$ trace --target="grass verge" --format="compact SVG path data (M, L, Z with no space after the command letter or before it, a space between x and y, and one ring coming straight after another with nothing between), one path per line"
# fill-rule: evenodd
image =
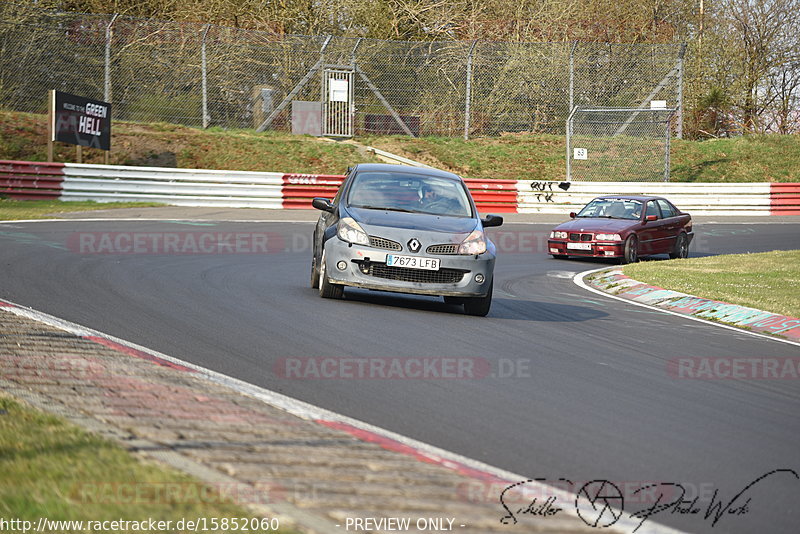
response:
M128 202L101 203L90 201L75 201L65 202L57 200L17 200L0 198L0 220L22 220L51 218L61 213L140 207L154 207L163 205L156 203Z
M105 521L116 520L141 521L152 518L158 521L172 521L175 526L180 519L213 518L250 518L252 514L225 499L218 490L177 471L140 461L115 444L87 432L61 419L30 408L7 396L0 395L0 469L3 479L0 489L0 516L37 522L39 517L67 521ZM90 528L76 529L69 532L91 532ZM170 532L181 531L173 527Z
M793 317L800 317L800 250L713 256L681 260L642 262L625 266L623 270L626 275L638 281L704 298L736 304Z
M259 133L252 130L229 130L213 127L206 130L164 123L139 123L114 121L112 129L112 149L109 156L111 164L122 165L248 171L341 174L350 166L361 161L378 162L376 158L359 155L357 148L347 144L322 142L311 136L274 131ZM0 160L47 161L47 115L0 111ZM75 162L76 147L55 142L55 162ZM84 149L83 163L103 163L105 155L102 150Z

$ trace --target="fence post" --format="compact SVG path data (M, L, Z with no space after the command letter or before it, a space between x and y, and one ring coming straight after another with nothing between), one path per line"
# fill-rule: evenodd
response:
M464 137L465 142L469 138L471 106L472 78L472 62L474 50L478 41L474 40L471 45L467 56L466 75L465 106L465 114Z
M574 105L574 56L578 43L576 40L572 45L570 52L569 61L569 109L573 111Z
M574 115L577 110L577 107L573 107L566 121L566 181L569 182L571 181L571 155L572 133L572 120Z
M111 71L110 67L111 47L111 43L113 32L113 26L119 14L114 14L106 28L105 37L105 59L104 82L104 101L111 103L111 92L112 88L111 83Z
M208 128L210 121L210 117L208 113L207 77L206 39L210 26L209 24L206 24L202 34L201 51L201 61L202 83L202 115L203 127L204 129Z
M682 139L683 131L683 93L684 71L684 59L687 45L684 42L681 46L679 55L678 70L677 107L677 130L676 134L678 139Z
M670 154L671 131L670 125L672 118L675 114L675 110L667 116L665 127L665 161L664 178L664 182L668 182L670 177L670 167L671 163Z

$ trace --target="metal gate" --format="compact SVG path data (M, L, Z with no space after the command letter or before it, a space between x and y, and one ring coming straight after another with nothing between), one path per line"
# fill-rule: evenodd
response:
M322 135L333 137L353 137L353 118L354 114L353 93L354 70L347 68L324 68L322 79L323 122Z

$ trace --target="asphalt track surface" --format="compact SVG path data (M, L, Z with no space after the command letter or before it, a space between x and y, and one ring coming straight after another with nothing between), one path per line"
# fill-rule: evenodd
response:
M544 252L551 224L510 224L492 231L499 247L493 307L488 318L471 317L437 299L348 290L343 301L322 300L308 285L311 223L257 222L72 221L0 224L0 296L7 299L527 477L567 478L577 483L598 479L614 481L629 495L630 489L659 482L683 484L688 501L698 495L701 514L660 513L653 520L690 532L797 532L800 524L800 481L786 473L775 474L753 486L735 503L737 508L751 497L745 514L728 514L715 526L702 516L714 495L725 504L759 476L779 468L800 471L800 380L703 380L680 378L669 372L669 362L679 357L800 358L800 347L650 310L589 293L572 283L571 274L612 264L588 260L554 260ZM268 232L270 254L92 254L75 243L81 232ZM426 379L283 378L284 358L473 358L491 368L493 375L474 378ZM697 224L691 256L800 248L800 224ZM625 512L647 507L633 502ZM508 531L524 532L523 523Z

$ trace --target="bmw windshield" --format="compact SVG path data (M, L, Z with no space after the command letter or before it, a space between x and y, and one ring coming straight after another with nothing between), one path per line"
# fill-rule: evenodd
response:
M460 181L432 176L408 173L371 171L357 173L348 191L347 205L356 208L395 211L457 217L472 217L472 210L467 191Z
M605 199L594 199L581 210L576 216L580 218L605 218L616 219L637 220L640 218L642 210L642 204L639 200L625 199L603 198Z

